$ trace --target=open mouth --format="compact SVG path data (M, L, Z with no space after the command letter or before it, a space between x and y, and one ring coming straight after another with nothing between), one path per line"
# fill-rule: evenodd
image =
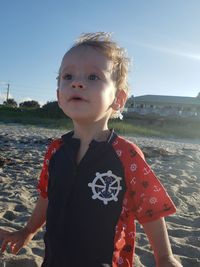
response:
M80 101L78 100L84 100L80 97L74 97L70 100Z
M87 101L85 99L79 96L73 96L68 100L71 101L77 101L75 102L82 101Z

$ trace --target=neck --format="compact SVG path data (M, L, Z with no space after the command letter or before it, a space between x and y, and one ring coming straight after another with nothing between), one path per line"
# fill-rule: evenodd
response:
M107 123L102 124L98 123L94 123L90 125L81 125L74 122L74 136L75 138L79 138L82 144L86 144L84 145L90 144L90 142L94 139L97 141L106 141L109 134L110 133L108 129Z

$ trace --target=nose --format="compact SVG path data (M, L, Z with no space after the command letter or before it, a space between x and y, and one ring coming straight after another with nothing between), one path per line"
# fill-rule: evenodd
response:
M73 88L84 89L85 87L83 83L84 82L78 81L74 81L71 83L71 87Z

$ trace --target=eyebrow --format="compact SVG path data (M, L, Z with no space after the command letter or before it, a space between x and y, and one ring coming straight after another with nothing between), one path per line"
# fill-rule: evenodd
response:
M106 72L104 73L109 73L109 70L105 69L101 70L103 69L100 69L94 65L91 67L97 71L104 72L102 73Z
M61 67L61 72L65 72L66 71L75 69L75 66L74 65L70 65L64 68Z

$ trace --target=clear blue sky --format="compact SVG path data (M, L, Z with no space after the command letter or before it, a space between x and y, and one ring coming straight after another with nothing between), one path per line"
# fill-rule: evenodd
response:
M131 87L131 94L136 96L148 94L189 96L196 97L200 89L200 0L194 0L103 0L99 1L91 0L19 0L1 1L0 8L0 104L5 94L8 82L10 83L10 96L18 102L29 99L36 100L43 104L56 98L56 78L62 56L80 34L84 32L103 31L113 32L114 39L118 41L120 45L126 48L132 61L132 65L129 80Z

